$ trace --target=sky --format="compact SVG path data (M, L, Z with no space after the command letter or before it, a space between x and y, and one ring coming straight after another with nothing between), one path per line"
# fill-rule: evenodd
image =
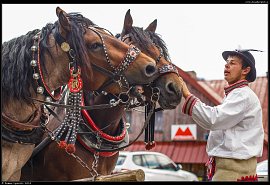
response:
M151 22L157 19L157 27L156 31L166 43L172 62L185 71L195 71L198 78L208 80L221 79L225 78L223 74L225 62L222 56L222 51L230 51L238 48L247 49L258 49L265 52L252 52L256 62L257 76L265 76L268 69L268 4L2 4L2 43L11 39L25 34L29 31L36 29L41 29L48 23L53 23L58 19L55 12L57 5L68 13L73 12L78 12L91 20L96 24L109 30L114 34L121 32L124 21L124 16L129 8L132 17L134 26L146 28Z

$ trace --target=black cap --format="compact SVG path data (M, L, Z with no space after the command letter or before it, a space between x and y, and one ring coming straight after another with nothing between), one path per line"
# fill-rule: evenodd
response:
M248 64L251 68L251 70L249 74L247 75L247 79L250 83L251 82L255 81L256 77L256 73L255 60L253 56L249 51L256 51L263 52L263 51L251 49L237 49L234 51L224 51L222 54L223 57L225 61L228 59L228 56L233 56L235 55L241 57L244 61L248 63Z

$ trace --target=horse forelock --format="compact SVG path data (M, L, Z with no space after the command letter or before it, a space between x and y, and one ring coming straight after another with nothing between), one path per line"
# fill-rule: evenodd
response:
M153 43L157 45L162 49L163 53L164 56L167 61L170 61L170 56L169 58L168 50L165 43L158 34L155 33L150 31L143 30L143 28L141 28L133 26L131 30L131 33L129 33L132 38L132 40L136 42L142 50L149 52L149 50L148 46L153 44Z
M85 78L83 79L90 79L93 75L92 69L91 62L88 55L88 50L85 43L84 38L84 34L90 25L91 26L96 26L93 21L90 20L82 15L78 13L69 13L68 16L71 26L71 32L69 35L67 40L69 41L71 45L73 50L75 51L76 59L79 65L84 71L82 74Z
M29 90L31 83L29 82L33 82L32 77L33 72L32 71L32 67L30 66L30 62L32 59L32 54L30 49L33 44L33 36L40 30L34 30L29 32L25 35L15 38L2 44L2 63L1 68L2 76L1 80L2 86L2 98L7 101L13 98L15 98L21 101L28 103L33 103L27 98L31 96Z
M146 34L146 32L144 32L143 28L141 28L133 26L129 34L132 40L137 43L140 49L140 50L144 50L149 53L150 52L149 47L151 44L152 46L152 41L150 39Z

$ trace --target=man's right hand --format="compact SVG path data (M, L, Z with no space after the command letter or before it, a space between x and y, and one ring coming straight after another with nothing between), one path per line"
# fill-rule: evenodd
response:
M186 83L185 83L181 77L180 76L181 86L182 84L182 89L183 97L186 98L191 94L188 88L187 87Z

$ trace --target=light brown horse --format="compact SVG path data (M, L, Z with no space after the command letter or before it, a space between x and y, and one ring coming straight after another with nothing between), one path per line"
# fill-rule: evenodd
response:
M111 174L111 173L115 166L118 156L118 152L100 152L94 155L95 151L84 142L77 142L76 154L71 156L58 147L56 141L49 144L28 163L23 169L22 178L21 180L26 181L32 180L39 181L68 181L78 179L91 177L98 174L105 175ZM129 9L125 17L123 30L122 33L122 40L127 43L135 45L144 51L147 55L158 61L157 61L157 65L160 69L164 66L172 65L167 59L169 58L164 42L154 33L156 28L157 21L156 20L148 26L146 30L132 26L132 18ZM87 113L93 120L95 124L102 132L112 137L111 142L115 142L122 143L126 141L123 135L128 136L128 135L123 134L122 124L120 121L124 112L124 106L115 106L117 107L107 109L86 111ZM178 74L172 69L161 73L155 82L162 90L162 95L159 100L164 109L175 107L181 99L181 88ZM109 102L108 97L102 96L97 96L95 99L94 104L104 104ZM48 124L52 130L59 125L55 118ZM147 86L145 89L147 98L150 98L151 94L150 92L151 87ZM89 105L90 103L89 95L85 94L85 104ZM84 120L87 125L92 121L86 118ZM62 109L58 112L58 115L64 114L63 113ZM175 101L171 103L170 98L173 98ZM89 140L93 139L88 133ZM123 137L117 141L116 137ZM97 174L94 173L96 169Z
M153 59L140 52L136 47L130 46L120 41L110 34L105 29L94 26L93 22L79 14L73 13L68 14L57 6L56 11L58 19L54 24L48 24L40 30L29 31L27 34L3 43L2 46L1 80L2 88L2 140L2 181L15 181L20 179L21 169L33 152L34 144L40 142L44 132L39 123L41 119L46 123L46 114L43 110L43 103L33 100L33 98L40 101L58 101L60 96L57 96L58 88L69 83L74 90L80 90L89 91L96 90L104 84L114 78L114 73L119 78L115 84L114 81L103 87L109 92L114 93L119 93L123 91L123 87L118 84L147 84L152 81L157 77L156 63ZM123 64L128 60L132 65Z

